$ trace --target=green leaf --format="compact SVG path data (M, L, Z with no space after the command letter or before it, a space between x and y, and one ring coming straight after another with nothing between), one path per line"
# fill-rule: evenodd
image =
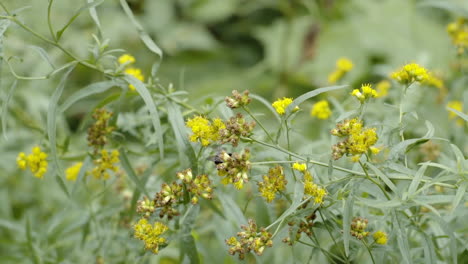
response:
M465 158L461 150L455 145L454 144L450 144L451 148L455 155L457 162L457 167L458 173L462 172L465 170L464 165Z
M50 145L50 150L52 159L56 168L57 174L61 177L63 177L63 172L60 165L57 153L56 142L56 128L57 106L58 102L63 91L68 77L75 67L77 63L75 63L65 72L60 81L50 100L47 115L47 133Z
M430 235L424 233L424 238L422 242L423 242L425 263L428 264L433 264L437 263L437 258L435 254L436 250L433 242L431 236L428 236Z
M200 263L200 262L196 245L195 240L191 233L192 227L199 213L200 208L199 205L190 205L186 212L181 220L182 224L182 235L180 239L182 253L182 257L187 256L191 264L196 264Z
M139 93L146 105L150 114L155 131L159 148L161 159L164 157L164 151L163 132L160 121L160 118L155 104L151 95L149 91L142 82L134 77L129 75L125 75L124 78L127 82L135 87L137 92Z
M126 153L126 150L122 148L119 149L120 155L120 161L122 166L131 180L132 180L140 192L144 193L145 195L149 197L149 195L145 187L141 182L139 178L136 175L130 163Z
M467 188L468 182L464 181L466 182L462 182L462 183L458 188L454 199L452 205L452 216L462 199L465 194Z
M16 88L17 84L17 80L15 80L11 86L9 91L6 97L3 101L3 103L1 111L1 117L2 129L3 135L6 140L8 140L7 135L7 121L6 121L8 110L8 104L12 97Z
M249 97L256 100L260 102L264 105L272 112L276 119L277 119L278 123L281 123L281 118L274 108L272 107L271 103L267 101L267 100L260 96L255 94L249 94Z
M28 45L28 48L32 48L34 50L38 52L38 53L45 62L47 62L52 69L56 69L56 68L49 56L47 52L41 47L33 45Z
M406 228L401 225L398 218L397 213L394 209L393 212L393 223L395 227L393 229L396 234L398 246L404 262L402 263L408 263L408 264L412 263L411 255L406 232Z
M63 113L64 112L72 105L78 101L84 98L95 94L102 93L106 91L115 86L118 86L122 84L114 80L110 80L112 81L106 81L94 83L87 86L79 90L67 98L63 104L59 107L59 113Z
M234 220L237 226L248 223L247 222L247 220L242 211L232 198L228 195L222 195L218 196L218 198L221 202L224 213L227 217L227 219Z
M99 32L100 37L102 37L102 30L98 15L97 14L96 10L96 6L91 6L93 7L89 7L89 11L90 15L97 27ZM86 1L90 4L96 3L96 1L94 0L88 0Z
M174 133L180 162L183 167L188 167L189 164L183 164L187 162L187 153L190 158L190 166L196 166L191 168L194 174L198 174L197 162L195 153L192 147L188 141L188 137L187 135L183 117L178 105L172 102L168 102L166 105L167 109L168 120Z
M454 13L465 18L468 18L468 10L467 10L461 6L454 3L455 2L440 0L424 0L426 1L422 1L418 2L417 6L420 7L428 7L440 9L444 10L450 13Z
M78 186L83 180L86 174L88 168L91 163L91 158L90 156L86 156L81 167L76 180L74 184L71 192L71 196L73 197L77 190Z
M75 13L69 20L61 30L60 30L56 33L56 37L57 41L59 41L65 31L73 22L82 12L89 9L97 6L104 2L104 0L96 0L96 1L89 3L86 4L77 10Z
M373 170L376 175L390 188L395 194L399 194L399 192L397 188L389 178L381 171L376 167L370 163L368 162L366 162L366 164L369 168Z
M451 225L445 221L442 217L435 217L435 218L438 222L441 228L449 238L449 248L451 255L452 259L451 263L456 264L458 263L457 252L458 252L457 247L457 240L455 237L454 232L452 229L452 225Z
M297 98L287 107L285 116L289 116L291 112L295 107L300 105L302 103L308 99L312 98L322 93L323 93L336 90L341 89L348 87L348 85L343 85L339 86L334 86L319 88L312 91L306 93L302 95Z
M346 257L350 255L349 245L351 237L350 232L352 217L353 212L354 196L350 193L344 204L343 215L343 240Z
M467 122L468 122L468 115L455 109L448 107L447 108L448 110L454 113L459 116L459 117L463 119Z
M427 165L423 165L423 166L419 168L410 185L408 189L407 197L411 197L416 191L427 168ZM404 194L403 199L404 200L406 200Z
M62 175L58 174L56 174L55 177L55 179L58 184L62 190L66 195L69 199L71 197L68 189L65 183Z
M149 50L159 56L160 60L164 59L163 58L163 53L161 49L156 45L149 35L145 32L143 28L136 19L126 0L120 0L120 3L126 14L130 19L132 23L136 28L139 34L140 38Z

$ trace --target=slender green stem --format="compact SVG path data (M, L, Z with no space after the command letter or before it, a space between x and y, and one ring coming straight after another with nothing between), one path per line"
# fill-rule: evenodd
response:
M411 85L412 84L407 84L404 88L402 93L401 94L399 105L399 130L400 138L402 142L406 139L404 138L403 119L403 103L407 90ZM408 166L407 157L405 154L405 161L404 159L405 165L407 168Z
M385 196L388 200L392 200L391 199L389 195L386 191L384 187L374 179L368 175L367 169L359 160L359 163L361 167L366 175L366 178L379 187Z
M268 137L272 143L274 140L270 134L263 125L253 114L248 107L244 106L243 107L244 111L249 114L262 129Z
M0 1L0 6L4 9L6 14L9 16L11 16L11 14L4 4L1 2Z
M317 248L318 249L327 257L334 263L336 263L336 262L333 258L333 257L343 262L344 262L344 260L338 256L324 249L319 246L309 243L299 240L297 240L298 243L309 246L313 248Z
M325 225L325 220L321 211L320 208L317 210L319 213L321 218L324 225L325 226L328 233L335 245L339 248L342 255L345 256L346 260L346 263L350 263L349 262L348 258L342 248L338 246L338 244L331 232L328 225L326 223Z
M362 241L362 242L365 246L371 258L373 264L375 264L375 261L372 253L369 247L365 241L364 239L360 241Z
M47 20L49 31L51 35L55 42L56 41L57 41L55 32L52 25L51 18L51 14L53 2L55 0L49 0L47 12Z
M305 158L300 155L297 154L289 151L277 145L270 144L253 138L242 138L248 141L253 141L260 144L277 150L292 156L300 160L304 161L320 166L325 167L329 167L329 164L327 163L317 161ZM333 166L334 169L356 175L364 176L366 175L365 173L351 170L337 166Z

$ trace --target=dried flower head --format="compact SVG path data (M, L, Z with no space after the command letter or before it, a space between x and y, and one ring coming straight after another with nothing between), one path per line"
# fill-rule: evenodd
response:
M366 237L371 233L367 231L365 231L367 227L368 221L367 219L359 217L357 217L353 219L351 225L351 232L350 230L351 235L355 237L360 240L361 240Z
M256 124L254 121L248 122L244 119L243 115L237 112L237 115L231 118L224 123L225 127L224 128L220 128L219 132L220 138L221 143L231 143L234 147L237 146L241 138L242 137L246 137L250 136Z
M232 91L232 95L230 98L229 96L225 98L226 105L230 108L233 109L246 106L247 105L251 102L251 98L249 98L249 92L250 91L246 90L241 94L236 90L234 90Z
M242 189L245 182L249 182L248 174L247 174L251 167L250 158L250 150L246 149L240 154L236 153L230 154L223 150L219 155L221 162L216 166L218 171L218 175L224 177L221 182L224 184L232 184L238 189Z
M244 259L246 254L250 253L252 251L256 254L260 256L262 255L266 247L272 247L273 243L272 239L272 234L267 231L266 229L262 228L259 231L256 224L253 219L249 219L247 226L240 226L244 230L236 234L238 238L234 237L229 238L225 241L227 245L231 246L229 250L229 254L232 255L238 254L239 259Z
M115 127L109 126L108 122L112 116L113 113L101 108L98 109L95 109L92 116L95 121L88 129L88 135L87 139L88 141L88 145L93 147L96 154L107 142L107 137L111 132L115 130Z

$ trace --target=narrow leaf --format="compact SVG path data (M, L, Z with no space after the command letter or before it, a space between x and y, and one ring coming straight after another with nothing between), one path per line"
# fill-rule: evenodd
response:
M288 116L295 107L300 105L301 103L322 93L323 93L336 90L341 89L348 87L348 85L343 85L339 86L334 86L319 88L312 91L306 93L302 95L297 98L287 107L286 112L286 116Z
M419 168L410 185L408 189L408 197L411 197L416 191L427 168L427 165L423 165L423 166Z
M11 86L9 91L6 97L3 101L1 112L2 131L5 139L9 139L7 137L7 120L6 120L8 112L8 104L12 97L16 88L17 84L17 80L15 80Z
M397 188L389 178L381 171L376 167L370 163L367 162L366 164L369 168L373 170L376 175L390 188L395 194L398 194L399 193Z
M89 3L87 3L76 11L75 13L69 20L62 29L57 32L56 35L57 41L60 40L60 39L65 31L73 22L82 12L89 9L97 6L104 2L104 0L96 0L96 1Z
M455 212L458 206L462 199L465 194L467 188L468 182L464 181L458 188L455 197L452 204L452 214Z
M143 193L147 196L149 197L149 195L143 184L142 184L140 180L136 175L130 163L126 153L126 150L122 148L119 149L120 155L120 161L124 169L129 177L134 183L139 190L139 191Z
M82 99L92 95L102 93L106 91L115 86L119 86L117 85L121 84L113 80L109 81L106 81L94 83L87 86L79 90L67 98L63 104L59 107L59 113L63 113L64 112L71 106L75 103Z
M353 210L354 196L350 193L344 204L343 217L343 240L346 257L350 255L349 246L350 238L351 240L350 232Z

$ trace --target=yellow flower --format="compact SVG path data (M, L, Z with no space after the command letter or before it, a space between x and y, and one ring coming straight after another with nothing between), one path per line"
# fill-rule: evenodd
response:
M447 29L448 34L450 35L452 42L458 49L458 54L462 54L468 46L468 20L463 18L459 18L455 22L448 24Z
M218 118L214 119L212 123L207 119L201 116L195 116L194 118L190 119L186 122L186 126L191 129L193 133L190 137L191 142L195 142L199 141L203 146L207 146L212 143L217 141L219 139L220 133L219 135L220 130L225 129L226 127L223 121Z
M383 245L387 244L388 238L386 233L382 231L379 230L373 234L373 237L376 243L382 245Z
M314 197L314 203L319 204L323 203L323 199L327 194L326 190L313 182L313 178L309 171L305 171L304 174L304 193L305 195L309 195Z
M463 112L463 104L461 101L453 100L455 101L450 101L447 103L447 107L454 109L460 112ZM452 119L456 119L457 124L461 126L464 124L464 120L460 119L457 114L456 114L451 111L449 111L449 118Z
M20 169L25 170L28 166L31 171L35 177L39 178L43 178L43 177L47 170L48 164L47 160L46 162L47 154L44 152L42 152L41 148L37 146L36 146L32 148L32 153L26 156L25 152L20 152L18 156L17 157L17 164Z
M301 172L305 172L307 169L307 165L305 163L301 163L295 162L292 167L292 168Z
M286 112L287 107L293 102L293 99L291 98L282 97L284 98L280 99L279 99L272 103L272 105L275 109L278 114L280 115L284 115ZM295 111L299 110L299 108L297 106L292 110Z
M437 77L431 72L428 73L428 77L425 81L425 84L438 88L439 90L443 90L445 88L443 80Z
M378 82L376 86L377 94L376 98L377 97L379 98L384 97L388 95L388 90L391 86L391 83L387 80L383 80L379 82Z
M411 63L404 66L391 74L391 78L396 80L401 83L404 84L408 85L414 82L419 82L421 83L426 81L429 77L427 70L423 67L415 63Z
M118 171L118 167L115 164L119 162L119 156L120 154L118 150L114 150L111 154L106 150L102 149L104 150L101 150L101 157L95 160L94 161L95 166L91 172L92 175L97 179L106 179L110 178L110 174L109 174L108 170L116 172Z
M82 162L79 162L67 168L65 172L66 176L66 179L70 181L74 181L76 180L79 173L83 164Z
M346 58L341 58L337 60L336 65L336 70L329 74L328 78L328 82L331 84L335 83L344 77L346 73L352 70L353 66L354 66L351 60L350 60Z
M139 81L144 82L144 77L141 71L141 69L135 68L130 67L130 68L125 69L124 73L132 76L139 80ZM135 87L133 85L129 85L129 89L133 91L135 90Z
M159 250L159 246L166 244L166 238L160 236L165 233L169 228L161 222L155 222L153 226L149 224L147 219L143 218L138 221L138 223L134 225L134 235L136 239L142 240L145 244L145 249L151 251L155 254L158 254Z
M280 165L270 169L267 175L263 175L263 181L258 183L260 194L265 198L267 202L272 202L275 197L276 193L285 190L287 182L284 174L283 169Z
M128 54L124 54L118 58L118 60L119 64L123 65L124 64L128 64L126 65L132 64L136 61L134 57L132 55Z
M377 97L377 93L376 90L372 89L372 88L371 84L362 84L361 89L362 90L356 89L354 89L351 94L352 95L358 99L361 103L363 103L368 99L373 97Z
M311 110L311 116L317 117L319 119L325 120L329 118L330 117L332 113L330 109L328 101L324 100L322 100L314 104Z

